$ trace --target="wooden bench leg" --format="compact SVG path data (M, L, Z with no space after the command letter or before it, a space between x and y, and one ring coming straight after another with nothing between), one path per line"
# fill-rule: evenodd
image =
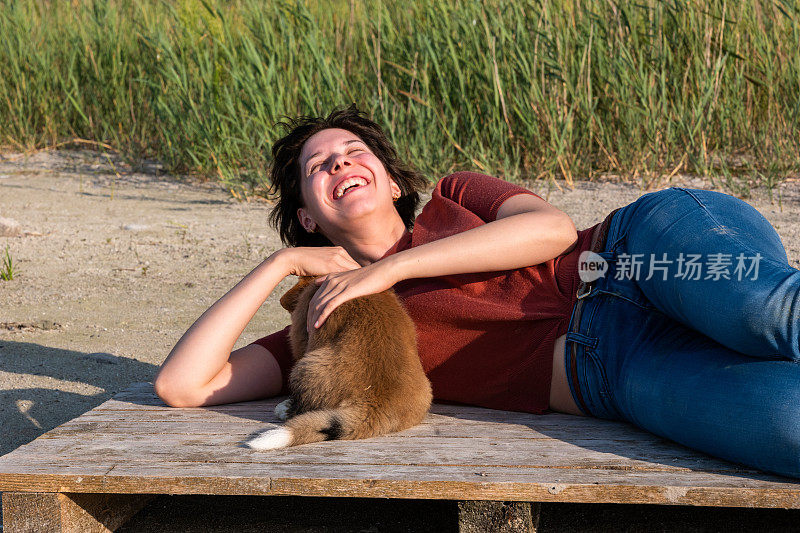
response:
M67 493L40 493L4 492L2 496L3 518L3 533L42 532L84 532L89 533L114 531L143 507L154 495Z
M536 531L539 522L540 504L527 502L473 501L459 501L458 510L459 533L515 533L519 532L532 533Z

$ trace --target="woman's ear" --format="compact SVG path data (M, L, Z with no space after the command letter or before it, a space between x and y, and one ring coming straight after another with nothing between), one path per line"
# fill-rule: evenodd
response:
M301 224L305 230L309 233L314 233L316 230L316 224L310 216L309 216L304 208L297 208L297 216Z
M395 181L391 178L390 179L390 187L392 194L393 199L398 199L402 194L402 192L400 188Z

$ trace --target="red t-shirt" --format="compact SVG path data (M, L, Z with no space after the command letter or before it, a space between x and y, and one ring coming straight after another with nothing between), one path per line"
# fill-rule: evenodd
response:
M404 280L393 287L416 325L419 355L424 369L431 382L435 399L506 410L542 413L548 408L554 344L557 338L566 333L579 282L577 266L579 254L590 246L593 227L578 232L578 242L573 251L537 265L511 270ZM413 233L407 231L384 256L468 230L494 220L501 204L512 195L535 193L500 179L473 172L457 172L441 179L434 188L431 199L416 218ZM283 374L284 394L292 362L289 348L287 328L253 342L268 349L276 358Z

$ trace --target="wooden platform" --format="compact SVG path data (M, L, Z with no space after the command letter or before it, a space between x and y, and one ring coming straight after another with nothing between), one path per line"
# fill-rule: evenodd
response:
M622 423L555 414L541 416L437 404L423 424L401 433L360 441L334 441L269 452L255 452L240 443L270 424L279 424L272 411L279 399L194 409L167 408L155 395L150 383L138 384L94 409L0 458L0 489L3 493L4 532L35 530L45 523L56 530L113 530L145 503L147 494L284 495L442 499L476 501L644 503L717 506L800 508L800 481L765 474L699 454Z

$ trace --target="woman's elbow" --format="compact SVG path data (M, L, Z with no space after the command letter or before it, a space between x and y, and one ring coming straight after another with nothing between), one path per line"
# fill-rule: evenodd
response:
M568 215L564 213L564 222L562 226L566 235L567 240L571 243L575 242L578 238L578 234L577 229L572 218Z
M181 408L198 407L202 405L202 401L199 400L198 395L186 390L186 388L179 385L167 375L159 373L154 380L153 384L156 395L166 404L171 407Z
M572 251L577 244L578 240L578 233L575 225L571 217L562 212L557 223L553 226L558 229L553 233L559 236L557 238L562 245L563 250L562 254Z

